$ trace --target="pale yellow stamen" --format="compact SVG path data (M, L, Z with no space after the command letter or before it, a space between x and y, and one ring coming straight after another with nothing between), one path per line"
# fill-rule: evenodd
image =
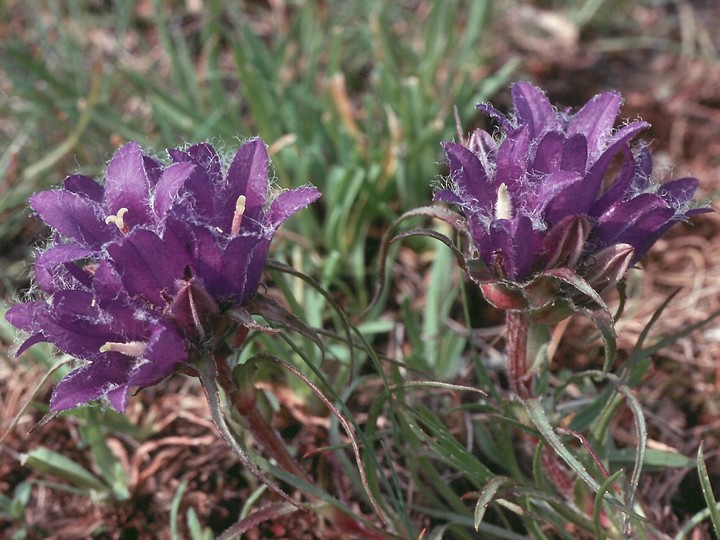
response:
M237 200L230 233L231 237L235 237L239 234L242 221L245 210L246 201L246 197L244 195L240 195Z
M134 341L132 342L108 342L100 347L100 352L118 352L129 356L138 358L143 355L148 344L145 342Z
M124 221L124 216L128 211L128 209L123 207L119 209L116 215L110 215L105 218L105 222L108 224L115 224L121 232L122 234L126 234L130 231Z
M513 211L511 198L506 185L503 183L499 186L495 210L495 219L513 219Z

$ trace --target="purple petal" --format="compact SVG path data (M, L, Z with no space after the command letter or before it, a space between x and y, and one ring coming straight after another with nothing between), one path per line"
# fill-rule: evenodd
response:
M128 379L128 386L145 387L156 383L175 372L176 365L187 361L187 353L183 339L175 330L168 326L158 326L153 330L142 358L131 370Z
M522 281L527 277L531 270L536 258L542 247L542 235L533 229L531 221L527 216L522 215L512 220L497 220L491 225L490 234L496 252L501 253L503 268L508 278L514 281Z
M494 270L494 254L498 247L494 244L489 232L485 226L471 216L468 220L468 226L472 239L474 245L489 270Z
M505 133L509 133L513 128L513 126L510 121L505 115L501 113L493 106L489 103L480 103L476 105L476 109L494 120L499 124L501 131Z
M47 342L47 338L41 332L31 336L22 343L14 355L19 356L31 347L36 344L42 342Z
M170 148L166 150L168 154L174 163L184 163L189 162L194 163L193 158L186 152L182 150L174 148Z
M702 207L698 208L694 208L687 211L683 214L685 218L687 218L698 215L706 213L712 213L716 211L716 210L710 207Z
M92 281L91 268L86 268L86 266L81 266L82 262L78 263L74 262L67 262L63 264L63 269L66 271L82 285L86 287L90 287ZM68 288L70 282L66 279L56 283L58 289ZM64 279L59 277L58 279Z
M209 143L198 143L188 148L187 155L196 163L202 166L208 173L213 180L222 177L222 166L220 158L214 148Z
M223 256L223 274L228 294L233 294L237 303L241 303L257 290L264 269L271 242L269 238L259 238L249 235L234 238L230 241Z
M577 173L568 171L559 171L549 175L545 180L540 188L534 208L542 212L545 220L552 224L556 223L566 216L573 214L583 214L587 211L577 204L578 194L585 189L583 177Z
M150 222L150 182L147 176L142 152L140 146L136 143L132 142L123 146L117 151L108 166L106 175L105 192L105 203L109 215L115 215L122 208L128 209L124 219L129 228Z
M475 154L462 145L448 142L443 145L448 159L455 191L459 198L463 200L465 204L489 210L496 197L495 191L489 182L486 172Z
M224 241L224 237L214 229L200 224L190 224L177 221L174 216L168 223L163 238L171 242L175 242L184 245L191 258L191 265L195 273L202 281L206 288L211 294L221 296L227 292L225 282L222 276L223 254L219 244ZM171 236L176 237L171 240Z
M136 229L122 240L108 246L108 252L114 261L127 291L131 296L138 295L149 300L159 307L165 304L163 293L169 291L174 284L175 280L181 277L190 260L184 247L168 240L159 238L154 232L144 229Z
M35 266L53 266L86 258L97 252L86 247L70 244L61 244L52 247L39 255L36 259Z
M156 187L153 202L153 208L157 217L163 222L168 210L177 197L179 192L190 175L195 170L195 165L190 163L177 163L165 169L162 173Z
M101 261L96 268L92 281L92 289L95 295L96 304L112 316L114 325L125 335L131 336L142 335L147 322L138 317L139 309L132 305L120 277L112 264L107 261Z
M76 193L85 197L99 204L102 202L104 191L103 187L90 177L78 174L74 174L67 177L63 182L63 189L70 192Z
M116 392L121 388L127 390L127 374L132 360L128 356L111 352L94 359L89 365L83 366L71 372L55 387L50 402L51 411L56 412L76 407L102 397L110 392ZM124 408L124 400L115 395L115 399L111 401L112 405L121 412Z
M639 174L639 178L645 181L645 185L641 186L642 189L648 184L652 175L652 156L648 147L644 145L640 149L637 156L637 166Z
M684 177L679 179L674 180L663 185L658 193L671 207L678 208L689 202L692 198L699 184L698 179L693 177Z
M494 154L497 148L497 143L489 133L481 129L476 129L471 135L469 140L466 146L479 157L484 167L488 162L489 157Z
M40 301L36 301L18 304L13 306L8 309L5 315L6 320L11 323L15 327L28 333L35 333L40 329L38 321L39 317L46 311L48 307L47 303Z
M640 131L648 127L649 124L642 122L634 122L618 130L608 146L590 169L585 178L585 190L578 194L577 204L581 212L587 212L599 194L604 179L610 165L615 155L627 145L629 139L633 137Z
M233 217L232 210L220 190L213 182L205 169L196 168L186 181L184 191L188 194L186 203L173 207L178 216L184 216L185 221L200 221L222 231L230 229Z
M632 154L630 150L627 146L623 146L622 151L624 154L624 161L622 167L615 180L601 197L594 202L588 214L592 216L598 216L604 213L614 204L620 201L629 191L634 176L636 176L636 165Z
M52 247L39 255L35 261L35 275L39 285L46 291L50 292L55 289L55 284L54 280L57 275L55 269L59 265L89 257L96 251L85 247L69 244L67 245L63 244ZM88 280L81 280L82 283Z
M536 87L526 82L519 82L512 85L511 92L516 113L518 125L527 124L531 138L535 138L546 131L557 130L559 127L555 111L543 91Z
M245 195L246 199L244 217L251 220L260 221L266 201L268 186L268 173L269 159L264 142L260 138L255 138L242 145L237 152L227 172L227 185L223 196L225 200L221 201L222 215L232 218L237 200L240 195Z
M182 245L189 256L197 264L206 264L214 268L220 269L222 252L220 246L228 239L225 234L210 226L184 221L171 213L168 218L167 226L162 238L173 245Z
M564 135L558 132L553 131L545 134L540 140L537 147L533 164L533 169L542 174L548 174L557 171L560 167L565 141Z
M529 156L530 138L530 133L527 126L522 126L507 136L498 149L496 161L496 172L493 184L493 190L492 201L496 196L495 190L503 183L507 186L510 193L517 197L521 197L524 188L521 184L520 180L527 171L527 164Z
M106 224L101 216L99 207L93 201L75 193L63 190L52 190L37 193L30 197L30 205L43 220L62 235L89 247L98 249L104 244L119 235L116 227Z
M569 123L567 130L568 135L580 134L585 136L589 155L593 158L600 154L611 134L622 100L621 95L615 92L605 92L594 97L577 112Z
M267 212L265 221L267 226L272 230L276 229L287 219L319 198L321 194L315 187L301 187L289 191L283 192L271 202Z
M127 407L128 388L124 384L114 389L110 389L105 395L113 409L118 412L124 412Z
M674 215L674 210L660 197L654 194L646 193L629 200L615 204L604 214L600 216L594 234L604 245L619 243L627 243L635 248L633 263L643 256L659 236Z
M147 178L152 186L156 185L160 179L163 169L163 164L156 160L146 155L143 155L143 164Z
M226 203L225 197L222 192L225 181L223 177L221 161L219 157L212 146L206 143L192 145L187 152L171 149L167 151L175 162L189 162L199 165L186 181L186 189L192 196L192 206L197 215L201 216L206 223L224 230L230 227L232 220L232 215L224 215L216 207L224 207L220 203Z
M52 306L40 306L36 305L29 308L17 318L16 322L35 326L34 332L41 331L48 341L56 345L62 351L79 358L91 359L100 355L99 351L101 346L109 341L116 341L121 337L115 327L104 318L98 307L94 304L92 294L84 291L68 290L56 292L52 298ZM28 321L27 316L32 316L34 320Z
M580 174L584 174L586 170L588 159L588 143L584 135L576 134L568 137L563 148L560 169L567 171L572 171Z

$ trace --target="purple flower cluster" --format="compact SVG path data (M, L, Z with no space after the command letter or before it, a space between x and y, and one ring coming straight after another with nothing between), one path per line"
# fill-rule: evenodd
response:
M267 206L269 156L262 140L252 139L240 147L226 171L214 148L207 143L168 151L173 164L165 165L144 154L138 144L130 143L119 149L107 167L104 184L82 175L68 176L60 189L36 193L29 202L34 212L54 230L51 245L36 258L34 273L45 298L16 305L7 312L9 322L30 334L17 354L38 342L50 342L66 353L87 362L67 375L56 387L50 401L52 411L61 411L105 396L119 412L125 409L129 388L153 385L212 346L213 330L227 312L242 305L258 288L274 233L285 220L321 196L313 186L283 192Z
M681 178L661 185L651 182L651 155L643 145L631 146L630 141L649 124L641 121L631 122L615 130L614 125L622 101L619 93L607 92L597 95L576 113L555 110L541 90L528 83L520 82L512 86L514 113L507 117L487 103L477 107L499 124L500 136L494 137L486 131L476 130L466 144L445 143L451 174L448 189L438 191L435 199L457 205L463 211L474 246L492 278L517 283L526 282L544 271L554 268L572 268L599 291L615 284L629 266L639 260L662 234L675 222L709 210L690 206L698 182L695 178Z

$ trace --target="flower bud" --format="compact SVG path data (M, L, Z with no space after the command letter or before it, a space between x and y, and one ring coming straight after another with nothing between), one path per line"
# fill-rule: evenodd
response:
M551 228L543 239L542 245L544 252L541 263L541 267L547 269L560 267L575 268L584 250L586 241L591 231L591 226L588 218L583 215L571 215L565 217Z
M528 305L523 294L522 289L507 282L499 281L483 282L480 287L484 297L490 304L499 309L506 310L522 310L527 309Z
M196 277L192 277L187 280L176 280L179 290L173 299L169 309L172 317L185 331L198 337L203 341L205 337L205 324L219 312L218 306Z
M619 282L627 271L633 256L634 248L628 244L616 244L603 249L591 256L588 260L584 268L580 272L588 283L601 295L609 290Z

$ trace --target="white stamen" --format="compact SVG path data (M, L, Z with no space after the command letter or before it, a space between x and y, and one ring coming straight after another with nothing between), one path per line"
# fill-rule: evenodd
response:
M230 237L235 237L239 234L246 203L246 198L244 195L240 195L236 202L236 206L231 227Z
M498 192L495 209L495 219L513 219L513 213L512 202L506 184L502 183L498 188Z
M133 342L108 342L100 347L100 352L118 352L125 355L138 358L143 355L148 344L147 342L131 341Z
M121 233L125 235L130 231L124 222L124 216L128 211L128 209L123 207L119 209L116 215L110 215L105 218L105 222L108 224L115 224L121 232Z

